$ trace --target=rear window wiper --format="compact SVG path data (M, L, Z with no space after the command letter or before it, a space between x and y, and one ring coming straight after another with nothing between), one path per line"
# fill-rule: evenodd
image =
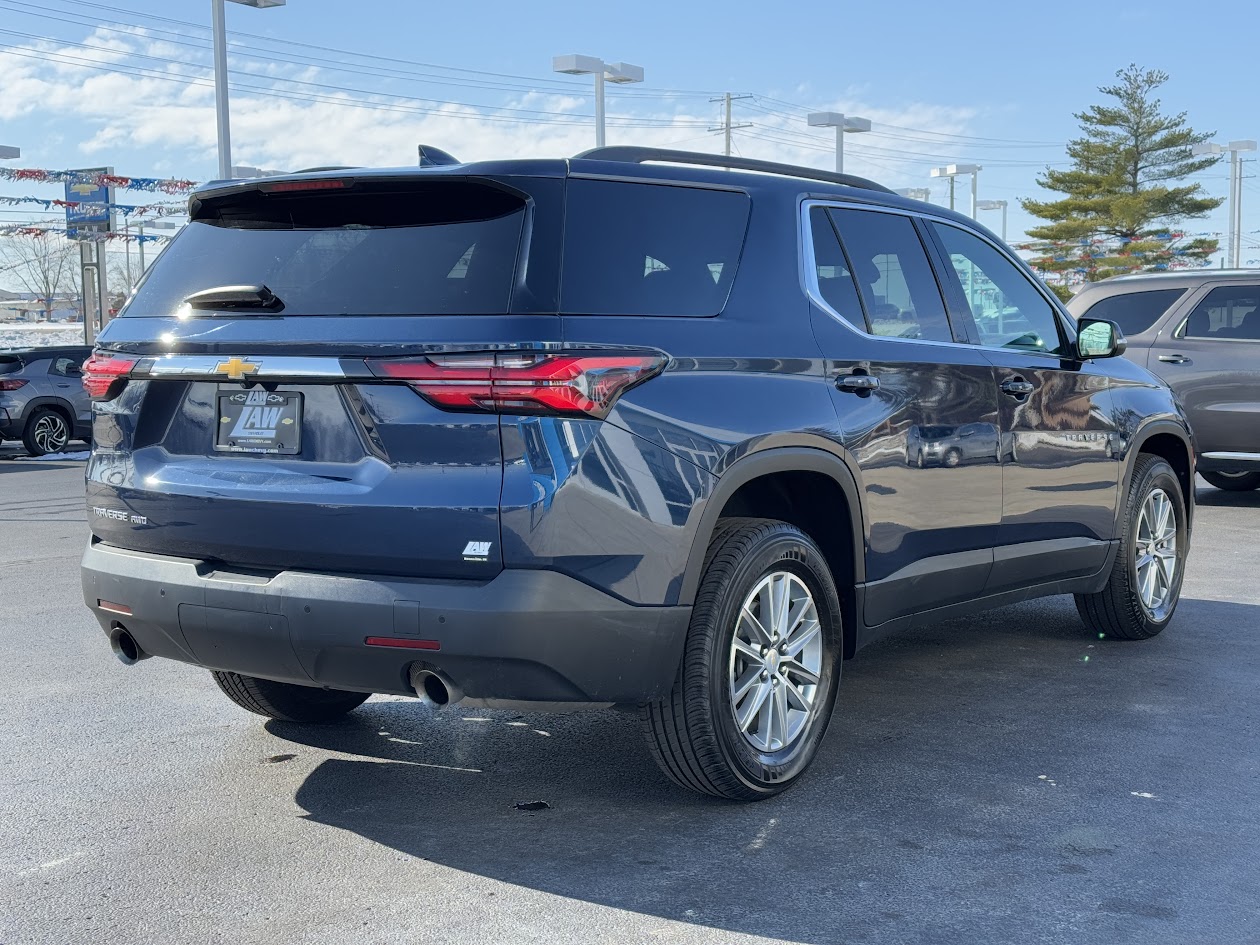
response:
M193 309L200 310L245 309L263 309L271 311L278 311L284 307L282 300L265 285L230 285L209 288L187 295L183 301Z

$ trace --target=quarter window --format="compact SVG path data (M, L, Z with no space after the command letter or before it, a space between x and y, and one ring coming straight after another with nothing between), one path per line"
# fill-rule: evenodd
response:
M1184 337L1212 339L1241 340L1260 340L1260 316L1255 313L1260 304L1260 286L1222 286L1214 289L1198 304L1188 317L1182 333Z
M830 213L842 241L866 309L871 333L875 335L937 341L954 341L941 295L925 251L911 219L903 215L858 210L834 209Z

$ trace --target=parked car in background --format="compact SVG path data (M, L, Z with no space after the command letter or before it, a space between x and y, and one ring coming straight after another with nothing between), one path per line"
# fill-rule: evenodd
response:
M21 440L28 453L35 456L61 452L72 439L90 440L92 414L90 400L82 384L82 365L91 353L91 348L76 346L52 346L37 348L0 350L0 439Z
M906 199L860 177L712 155L613 146L565 160L509 160L403 169L344 169L206 186L190 198L190 222L156 261L84 367L97 435L86 475L91 539L83 557L83 598L124 663L155 655L205 667L237 706L270 718L326 723L378 692L495 706L618 705L639 708L652 752L670 779L695 791L750 801L783 791L808 768L828 727L844 660L888 632L1050 593L1074 595L1087 627L1112 638L1148 639L1168 627L1179 597L1193 514L1193 457L1187 425L1166 385L1122 357L1118 329L1107 321L1073 321L1039 279L991 233L959 213Z
M1260 270L1203 270L1191 272L1157 273L1116 277L1088 286L1070 301L1068 309L1076 318L1103 318L1119 324L1127 339L1127 356L1165 380L1183 404L1194 432L1199 472L1209 483L1224 490L1241 491L1260 488Z

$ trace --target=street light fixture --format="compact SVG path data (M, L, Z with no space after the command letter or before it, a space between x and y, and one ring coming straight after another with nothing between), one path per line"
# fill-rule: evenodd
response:
M7 146L0 146L0 159L16 159L21 157L21 151L19 147Z
M218 161L218 177L225 180L231 177L231 157L228 94L227 42L226 37L224 0L211 0L213 35ZM286 5L286 0L230 0L236 3L261 9Z
M833 127L836 131L836 173L843 173L844 155L844 133L859 133L871 131L871 121L865 118L847 117L843 113L831 112L817 112L808 114L807 118L809 127Z
M930 202L931 192L929 188L902 188L896 190L895 193L901 196L925 202Z
M553 72L574 75L595 75L596 147L603 147L605 143L605 118L604 85L605 81L621 84L635 83L644 81L644 72L643 67L622 62L607 63L596 57L573 54L553 57Z
M1240 268L1241 198L1241 152L1257 150L1257 142L1253 140L1236 140L1224 145L1211 142L1193 145L1192 151L1195 155L1230 153L1230 181L1228 243L1228 258L1230 268Z
M977 210L976 206L978 174L982 167L974 164L953 164L943 167L933 168L930 173L930 177L937 178L944 177L949 179L949 206L951 210L955 209L955 177L962 175L971 175L971 218L975 218Z
M1001 221L1001 238L1005 243L1007 235L1007 210L1008 202L1005 200L983 200L976 203L976 210L995 210L1000 209L1002 214Z

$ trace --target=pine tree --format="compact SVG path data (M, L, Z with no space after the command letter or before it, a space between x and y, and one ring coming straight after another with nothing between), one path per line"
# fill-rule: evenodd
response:
M1215 239L1191 238L1177 228L1183 220L1204 216L1224 201L1203 195L1200 184L1178 184L1217 162L1217 156L1194 156L1192 147L1210 139L1214 133L1198 133L1188 126L1185 112L1167 116L1153 93L1170 78L1165 72L1130 66L1115 73L1119 83L1098 89L1115 102L1094 106L1075 116L1081 123L1082 136L1069 142L1067 152L1073 163L1068 170L1047 169L1037 182L1042 188L1066 195L1055 201L1020 199L1024 210L1050 223L1029 230L1029 236L1041 242L1030 247L1041 255L1030 262L1043 272L1063 274L1065 281L1096 281L1111 275L1144 270L1203 266L1218 247Z

